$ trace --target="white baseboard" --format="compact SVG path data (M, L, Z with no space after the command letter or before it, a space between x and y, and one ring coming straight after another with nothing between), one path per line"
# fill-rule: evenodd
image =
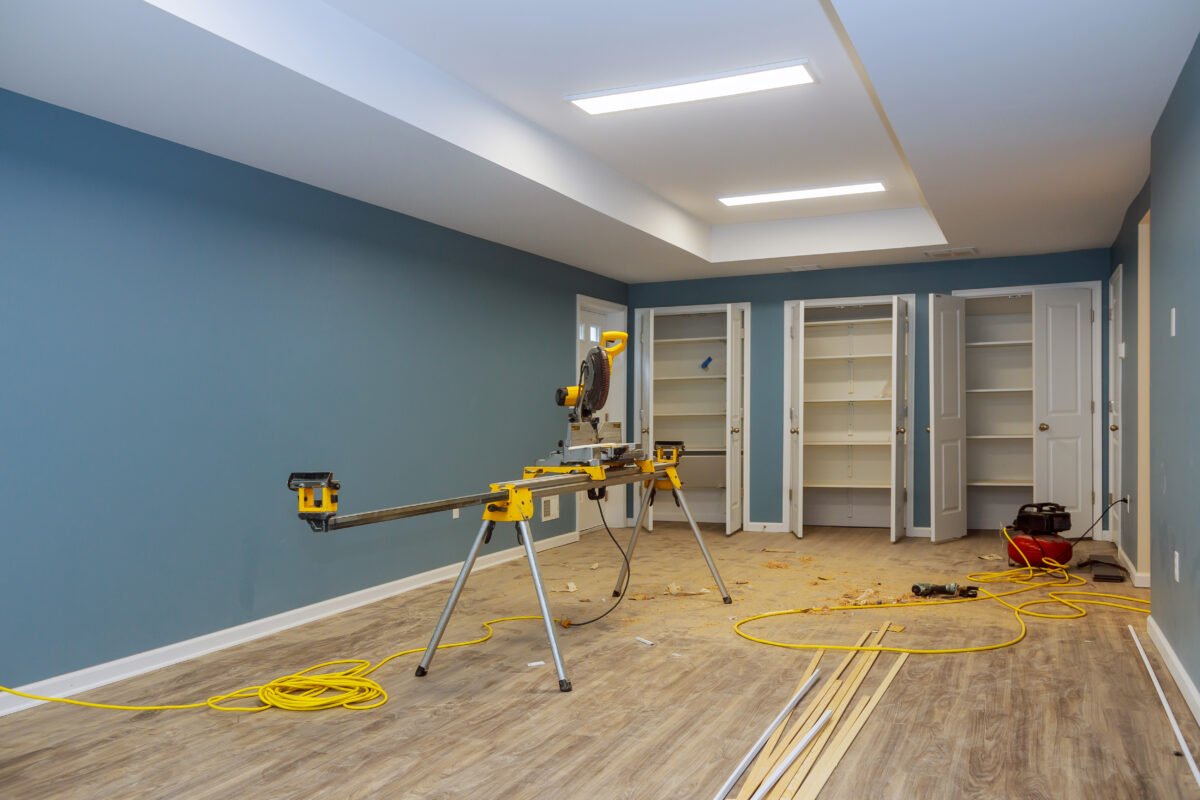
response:
M1117 553L1118 561L1128 572L1133 586L1137 588L1149 588L1151 584L1149 571L1141 572L1136 570L1134 565L1122 549L1118 546Z
M1184 698L1194 718L1200 722L1200 691L1184 668L1181 662L1153 617L1147 619L1147 631L1151 640L1159 652L1167 668Z
M421 573L190 639L18 687L22 692L57 697L67 697L266 636L457 576L464 562L458 562ZM524 547L516 546L504 550L479 556L474 569L483 569L523 557ZM0 693L0 717L38 705L42 702ZM580 541L578 531L534 541L537 552Z
M743 530L755 532L778 533L785 533L789 530L784 522L752 522L748 521L744 523Z
M931 527L914 527L916 526L908 528L907 532L907 536L917 538L932 538Z

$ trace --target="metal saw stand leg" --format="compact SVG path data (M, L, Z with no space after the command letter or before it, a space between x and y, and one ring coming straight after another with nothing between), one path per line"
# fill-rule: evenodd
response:
M447 603L437 624L430 642L415 673L417 677L425 676L463 589L476 560L482 544L490 539L496 522L485 520L482 524L454 585Z
M702 538L701 533L695 520L688 507L680 488L674 488L673 493L690 525L698 545L706 561L712 575L723 598L724 604L731 604L732 600L726 588L715 564Z
M560 691L567 692L572 690L571 682L567 677L554 630L554 620L550 611L537 561L535 544L527 521L516 522L519 537L524 546L542 616L559 680Z
M707 547L704 542L697 524L688 507L680 488L672 488L673 495L682 509L694 535L697 543L726 605L731 604L732 600ZM652 487L643 493L643 498L638 512L626 555L626 560L631 564L638 537L644 517L657 487ZM627 565L623 562L612 597L620 597L622 584L625 579Z

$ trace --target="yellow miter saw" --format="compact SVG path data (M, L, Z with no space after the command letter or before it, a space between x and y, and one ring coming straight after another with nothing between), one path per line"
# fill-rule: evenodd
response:
M537 461L539 466L560 466L579 465L592 466L624 464L645 459L645 454L633 443L623 441L623 430L620 421L601 421L598 413L607 403L614 358L626 349L628 333L619 331L606 331L601 334L600 344L590 349L581 364L578 384L557 389L555 397L557 405L569 408L566 437L559 442L559 447L548 458Z

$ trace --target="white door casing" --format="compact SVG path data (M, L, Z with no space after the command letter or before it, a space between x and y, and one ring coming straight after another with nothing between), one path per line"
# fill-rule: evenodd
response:
M892 306L891 417L893 432L891 451L891 497L892 509L890 531L892 542L896 542L905 536L905 468L906 464L905 453L908 439L907 420L907 399L906 360L908 345L908 309L906 301L899 297L893 297Z
M638 442L643 450L649 457L653 457L653 446L654 442L653 419L654 309L637 309L635 320L638 368L636 374L636 386L637 410L636 417L637 433L630 439ZM638 483L634 499L635 516L647 489L642 483ZM653 530L653 509L648 507L642 523L647 530Z
M726 314L727 330L726 335L728 348L726 390L726 535L730 535L742 529L745 521L743 490L744 397L745 335L745 307L740 304L728 305Z
M965 301L962 297L931 294L929 300L930 394L931 540L937 542L964 537L967 531L966 477Z
M804 375L804 335L805 311L803 302L797 302L793 307L790 333L792 345L791 358L791 388L789 402L789 451L791 480L788 489L790 493L790 529L797 538L803 538L803 450L804 408L802 391Z
M1082 518L1090 517L1094 503L1093 466L1092 332L1092 292L1085 288L1036 288L1033 294L1034 502L1058 502L1076 517L1076 524L1086 525Z
M1110 279L1109 288L1109 339L1110 343L1108 409L1109 439L1109 468L1108 483L1110 496L1104 500L1104 506L1123 496L1122 455L1122 388L1125 344L1124 335L1122 294L1123 290L1123 269L1119 264ZM1121 533L1123 513L1128 510L1118 504L1108 514L1107 526L1114 542L1121 548Z

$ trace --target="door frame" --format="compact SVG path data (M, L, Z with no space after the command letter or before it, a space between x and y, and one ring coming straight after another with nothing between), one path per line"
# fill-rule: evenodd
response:
M582 313L586 311L606 315L606 330L626 330L628 326L628 309L625 305L581 294L576 294L576 310L573 340L578 342L578 334ZM619 401L619 413L609 415L621 422L624 440L629 441L627 390L628 362L624 369L620 368L614 369L610 389L610 402L615 399ZM625 486L607 488L615 502L613 507L619 509L620 521L624 523L627 513L627 490ZM574 531L581 532L581 505L576 494ZM572 365L571 380L576 380L579 373L579 363L577 357Z
M957 289L952 291L951 295L967 298L980 298L1019 294L1031 294L1036 290L1071 288L1082 288L1090 290L1092 301L1092 383L1091 398L1096 411L1093 415L1093 476L1094 498L1089 518L1082 524L1089 525L1099 516L1104 486L1102 465L1104 444L1101 423L1106 414L1100 413L1103 394L1102 357L1102 334L1104 327L1102 305L1102 280L1039 284L973 289ZM1111 535L1107 528L1096 531L1095 538L1104 541L1111 541ZM931 515L933 497L931 488Z
M752 523L749 518L751 443L751 357L752 303L725 303L673 306L635 307L634 312L634 330L631 340L640 342L643 325L643 313L648 312L655 316L662 316L720 312L729 314L735 306L745 309L745 334L743 340L743 389L742 458L743 530L768 531L775 530L775 523ZM634 368L634 406L631 418L642 420L642 376L641 361L644 357L644 350L639 349L636 355L638 363ZM653 508L648 508L644 528L653 531ZM654 438L653 413L647 415L651 445ZM635 523L631 517L628 522L629 527ZM635 501L641 499L635 494Z
M796 299L784 301L783 351L784 355L783 376L784 396L782 419L783 450L781 503L783 521L779 529L785 533L791 530L791 504L788 498L787 490L802 491L802 487L793 486L790 451L791 427L790 410L793 399L792 383L794 350L792 340L793 309L801 303L806 309L842 305L890 304L895 296L906 301L908 311L906 333L906 391L908 402L906 410L905 463L905 487L908 491L905 512L906 537L913 537L914 475L914 437L915 379L914 358L916 293L854 297ZM803 446L803 432L801 428L799 446Z
M1124 307L1122 294L1124 281L1123 264L1118 264L1109 277L1108 284L1108 333L1109 347L1108 395L1105 417L1110 426L1113 422L1114 407L1120 428L1124 427L1124 408L1123 397L1118 398L1122 391L1121 385L1124 366L1123 343L1114 335L1119 321L1123 340L1124 328ZM1121 460L1122 456L1123 436L1108 436L1108 490L1113 499L1123 496L1123 478ZM1110 538L1121 548L1122 515L1125 511L1118 505L1108 512L1106 522ZM1106 496L1102 501L1102 508L1112 501Z

